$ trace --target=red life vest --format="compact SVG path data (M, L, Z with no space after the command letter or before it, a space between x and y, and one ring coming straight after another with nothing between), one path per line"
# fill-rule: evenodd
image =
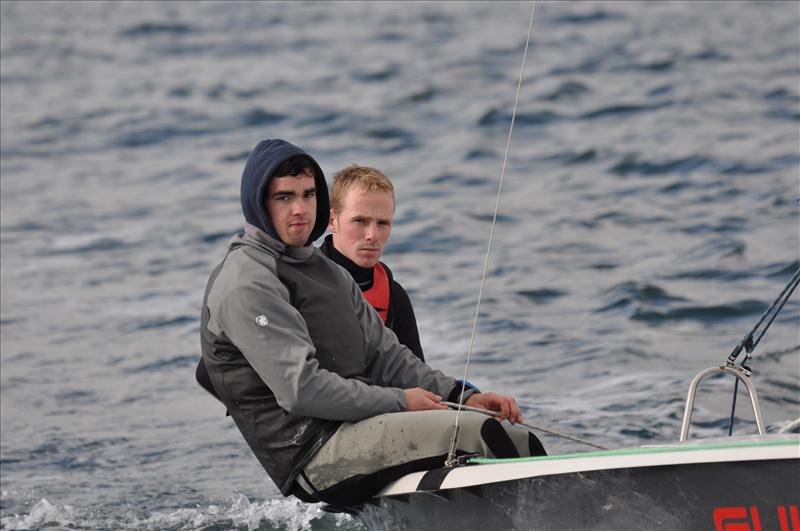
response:
M363 292L364 297L369 303L378 313L385 324L388 317L388 312L390 300L390 288L388 275L385 269L379 261L373 268L373 282L371 287Z

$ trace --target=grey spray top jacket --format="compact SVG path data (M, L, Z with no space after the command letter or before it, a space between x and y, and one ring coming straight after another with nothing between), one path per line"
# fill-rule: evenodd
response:
M242 205L246 220L246 234L234 236L224 261L213 271L206 291L201 324L203 355L214 388L250 446L284 495L295 493L294 477L343 421L356 421L384 413L404 411L405 407L404 388L422 387L448 398L458 382L422 362L387 329L347 271L329 260L309 243L326 229L329 206L327 190L322 172L317 164L317 219L309 242L304 248L288 247L278 240L262 200L273 170L286 159L303 151L282 141L260 142L248 160L242 180Z

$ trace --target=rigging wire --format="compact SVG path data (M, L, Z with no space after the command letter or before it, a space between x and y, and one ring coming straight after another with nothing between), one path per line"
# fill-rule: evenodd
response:
M504 177L506 169L519 97L526 63L528 50L531 39L536 4L536 0L532 0L532 5L529 26L525 43L522 61L507 140L503 162L500 175L497 196L490 230L490 234L478 296L475 314L465 367L464 376L461 382L461 397L465 391L469 368L476 332L481 300L486 277L493 239ZM453 466L456 462L455 455L458 436L460 430L459 419L462 406L456 410L456 415L454 429L450 447L445 466Z
M764 312L759 320L750 332L745 335L729 356L726 363L728 367L735 368L735 361L743 349L746 351L745 357L739 365L740 368L748 377L751 373L751 369L746 365L752 357L752 353L765 334L772 323L800 283L800 269L798 269L776 299ZM733 435L733 430L739 382L739 378L735 378L730 419L729 424L729 436ZM753 336L768 316L770 317L758 336L754 341Z

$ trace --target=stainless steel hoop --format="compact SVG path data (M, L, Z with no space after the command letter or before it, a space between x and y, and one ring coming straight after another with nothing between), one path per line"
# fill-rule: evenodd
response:
M713 374L720 373L727 373L733 375L746 386L754 414L759 435L763 435L765 432L764 424L756 391L754 385L744 370L738 367L718 366L705 369L696 375L691 383L687 397L680 437L680 442L687 442L695 396L697 388L700 382L707 377Z

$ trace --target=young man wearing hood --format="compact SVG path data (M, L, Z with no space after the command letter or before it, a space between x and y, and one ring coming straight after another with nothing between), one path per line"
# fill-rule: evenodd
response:
M468 389L460 397L462 384L423 363L389 331L349 274L310 244L325 231L330 211L325 176L317 163L301 149L281 140L261 140L247 159L241 182L241 199L246 233L233 237L224 260L212 271L204 297L201 320L201 351L214 391L226 407L253 452L283 494L306 500L351 505L372 496L387 482L415 470L440 467L448 451L455 413L439 403L444 398L499 412L501 419L519 422L522 416L512 397ZM502 458L544 453L537 439L523 430L505 429L498 421L475 413L461 412L458 451Z

